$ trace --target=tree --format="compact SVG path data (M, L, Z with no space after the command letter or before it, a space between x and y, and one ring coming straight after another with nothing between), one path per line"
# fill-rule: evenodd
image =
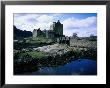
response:
M73 33L73 36L72 37L76 38L77 37L77 33Z
M97 36L96 36L93 34L90 35L90 40L95 41L97 40Z

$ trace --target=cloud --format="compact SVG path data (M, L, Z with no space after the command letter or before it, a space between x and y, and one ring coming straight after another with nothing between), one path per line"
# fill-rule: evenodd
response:
M86 37L90 36L92 34L97 35L97 30L98 29L94 28L90 27L92 28L84 28L86 29L81 28L72 30L73 29L64 29L63 34L64 32L64 35L68 36L72 36L74 34L72 33L77 33L79 35L77 36L84 37L85 36Z
M36 24L35 20L33 23L32 19L35 19L40 15L34 14L29 15L31 14L14 14L14 25L18 28L22 30L31 30L28 28L30 28Z
M32 30L34 29L41 28L41 30L48 29L49 29L50 26L48 25L52 23L49 22L53 22L53 16L44 15L38 14L14 14L14 25L18 28L22 30L34 31Z
M96 24L96 17L94 16L90 17L88 17L84 19L78 19L73 17L66 19L63 21L64 27L65 28L83 28L92 26Z
M72 36L73 33L77 33L79 37L80 36L90 36L90 34L92 34L96 35L97 33L96 27L97 23L97 18L94 16L90 17L88 17L84 19L78 19L73 17L66 19L62 22L64 26L64 34L68 36Z
M50 26L53 22L54 21L58 20L62 20L62 22L61 22L63 25L63 31L64 35L68 36L72 36L73 33L78 33L78 36L89 36L91 34L97 35L97 27L96 29L97 23L97 17L95 16L87 17L82 19L77 17L77 18L74 17L69 15L68 13L68 16L64 14L25 14L21 13L23 14L14 14L14 25L18 28L22 30L33 31L33 29L37 29L40 28L42 30L47 29L45 30L49 30Z
M39 22L43 22L47 23L53 21L53 16L43 15L42 15L38 17L37 20Z

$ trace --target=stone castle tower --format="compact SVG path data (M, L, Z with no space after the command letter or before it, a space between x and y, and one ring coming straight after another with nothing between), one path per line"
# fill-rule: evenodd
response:
M59 37L63 36L63 24L61 24L59 20L56 22L52 22L54 23L50 26L50 30L53 30L54 34L54 37Z
M56 38L64 36L63 35L63 24L61 24L59 20L57 22L53 22L53 23L54 24L50 25L50 29L48 30L41 31L39 27L39 29L34 29L33 32L33 37L41 36L49 38Z
M33 37L37 37L37 29L34 29L33 32Z

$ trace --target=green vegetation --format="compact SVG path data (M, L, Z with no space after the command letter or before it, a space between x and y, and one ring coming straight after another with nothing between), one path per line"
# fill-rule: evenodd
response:
M60 65L63 65L69 63L74 60L78 59L79 58L90 58L96 60L97 58L97 49L92 47L77 47L69 46L65 44L55 44L54 40L48 38L42 37L34 37L36 38L28 37L30 38L25 38L21 40L15 40L14 43L14 73L17 74L19 73L30 72L34 71L39 70L40 67L56 67ZM47 47L46 48L41 46L47 46ZM38 48L38 47L42 47L43 48ZM46 45L50 45L48 46Z
M50 45L54 43L54 41L52 39L43 37L34 37L36 38L31 37L29 38L25 38L21 40L19 40L16 42L14 42L14 49L19 50L23 49L23 48L36 47L41 47L45 45Z
M94 60L96 60L97 56L97 52L96 49L86 48L74 48L76 47L72 48L68 47L69 48L65 48L69 50L65 53L61 54L62 55L56 54L55 56L45 52L41 51L34 51L36 50L30 51L16 51L16 53L14 55L14 68L15 74L19 73L30 72L35 71L39 69L39 67L56 67L60 65L63 65L69 63L74 60L77 60L78 58L87 59L85 58L90 58Z
M26 39L25 43L26 42L27 43L34 44L38 43L37 44L43 43L48 44L53 42L52 39L47 38L43 37L37 37L33 38Z
M39 59L45 57L46 53L45 52L35 51L29 51L31 52L20 53L18 57L23 57L30 56L32 58Z

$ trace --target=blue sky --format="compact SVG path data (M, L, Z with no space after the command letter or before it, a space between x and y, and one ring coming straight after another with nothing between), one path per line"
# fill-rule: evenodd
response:
M61 20L60 21L63 25L63 34L67 36L72 36L73 33L77 33L79 37L80 36L82 37L86 36L90 36L90 34L98 35L97 34L97 14L95 13L60 13L62 14L58 13L53 13L55 14L49 13L50 14L44 13L46 14L42 13L44 14L36 13L38 14L34 13L17 13L15 14L14 15L14 24L17 28L22 30L33 31L33 29L37 29L40 28L41 30L45 30L43 29L49 30L50 26L53 22L57 22L57 20Z

